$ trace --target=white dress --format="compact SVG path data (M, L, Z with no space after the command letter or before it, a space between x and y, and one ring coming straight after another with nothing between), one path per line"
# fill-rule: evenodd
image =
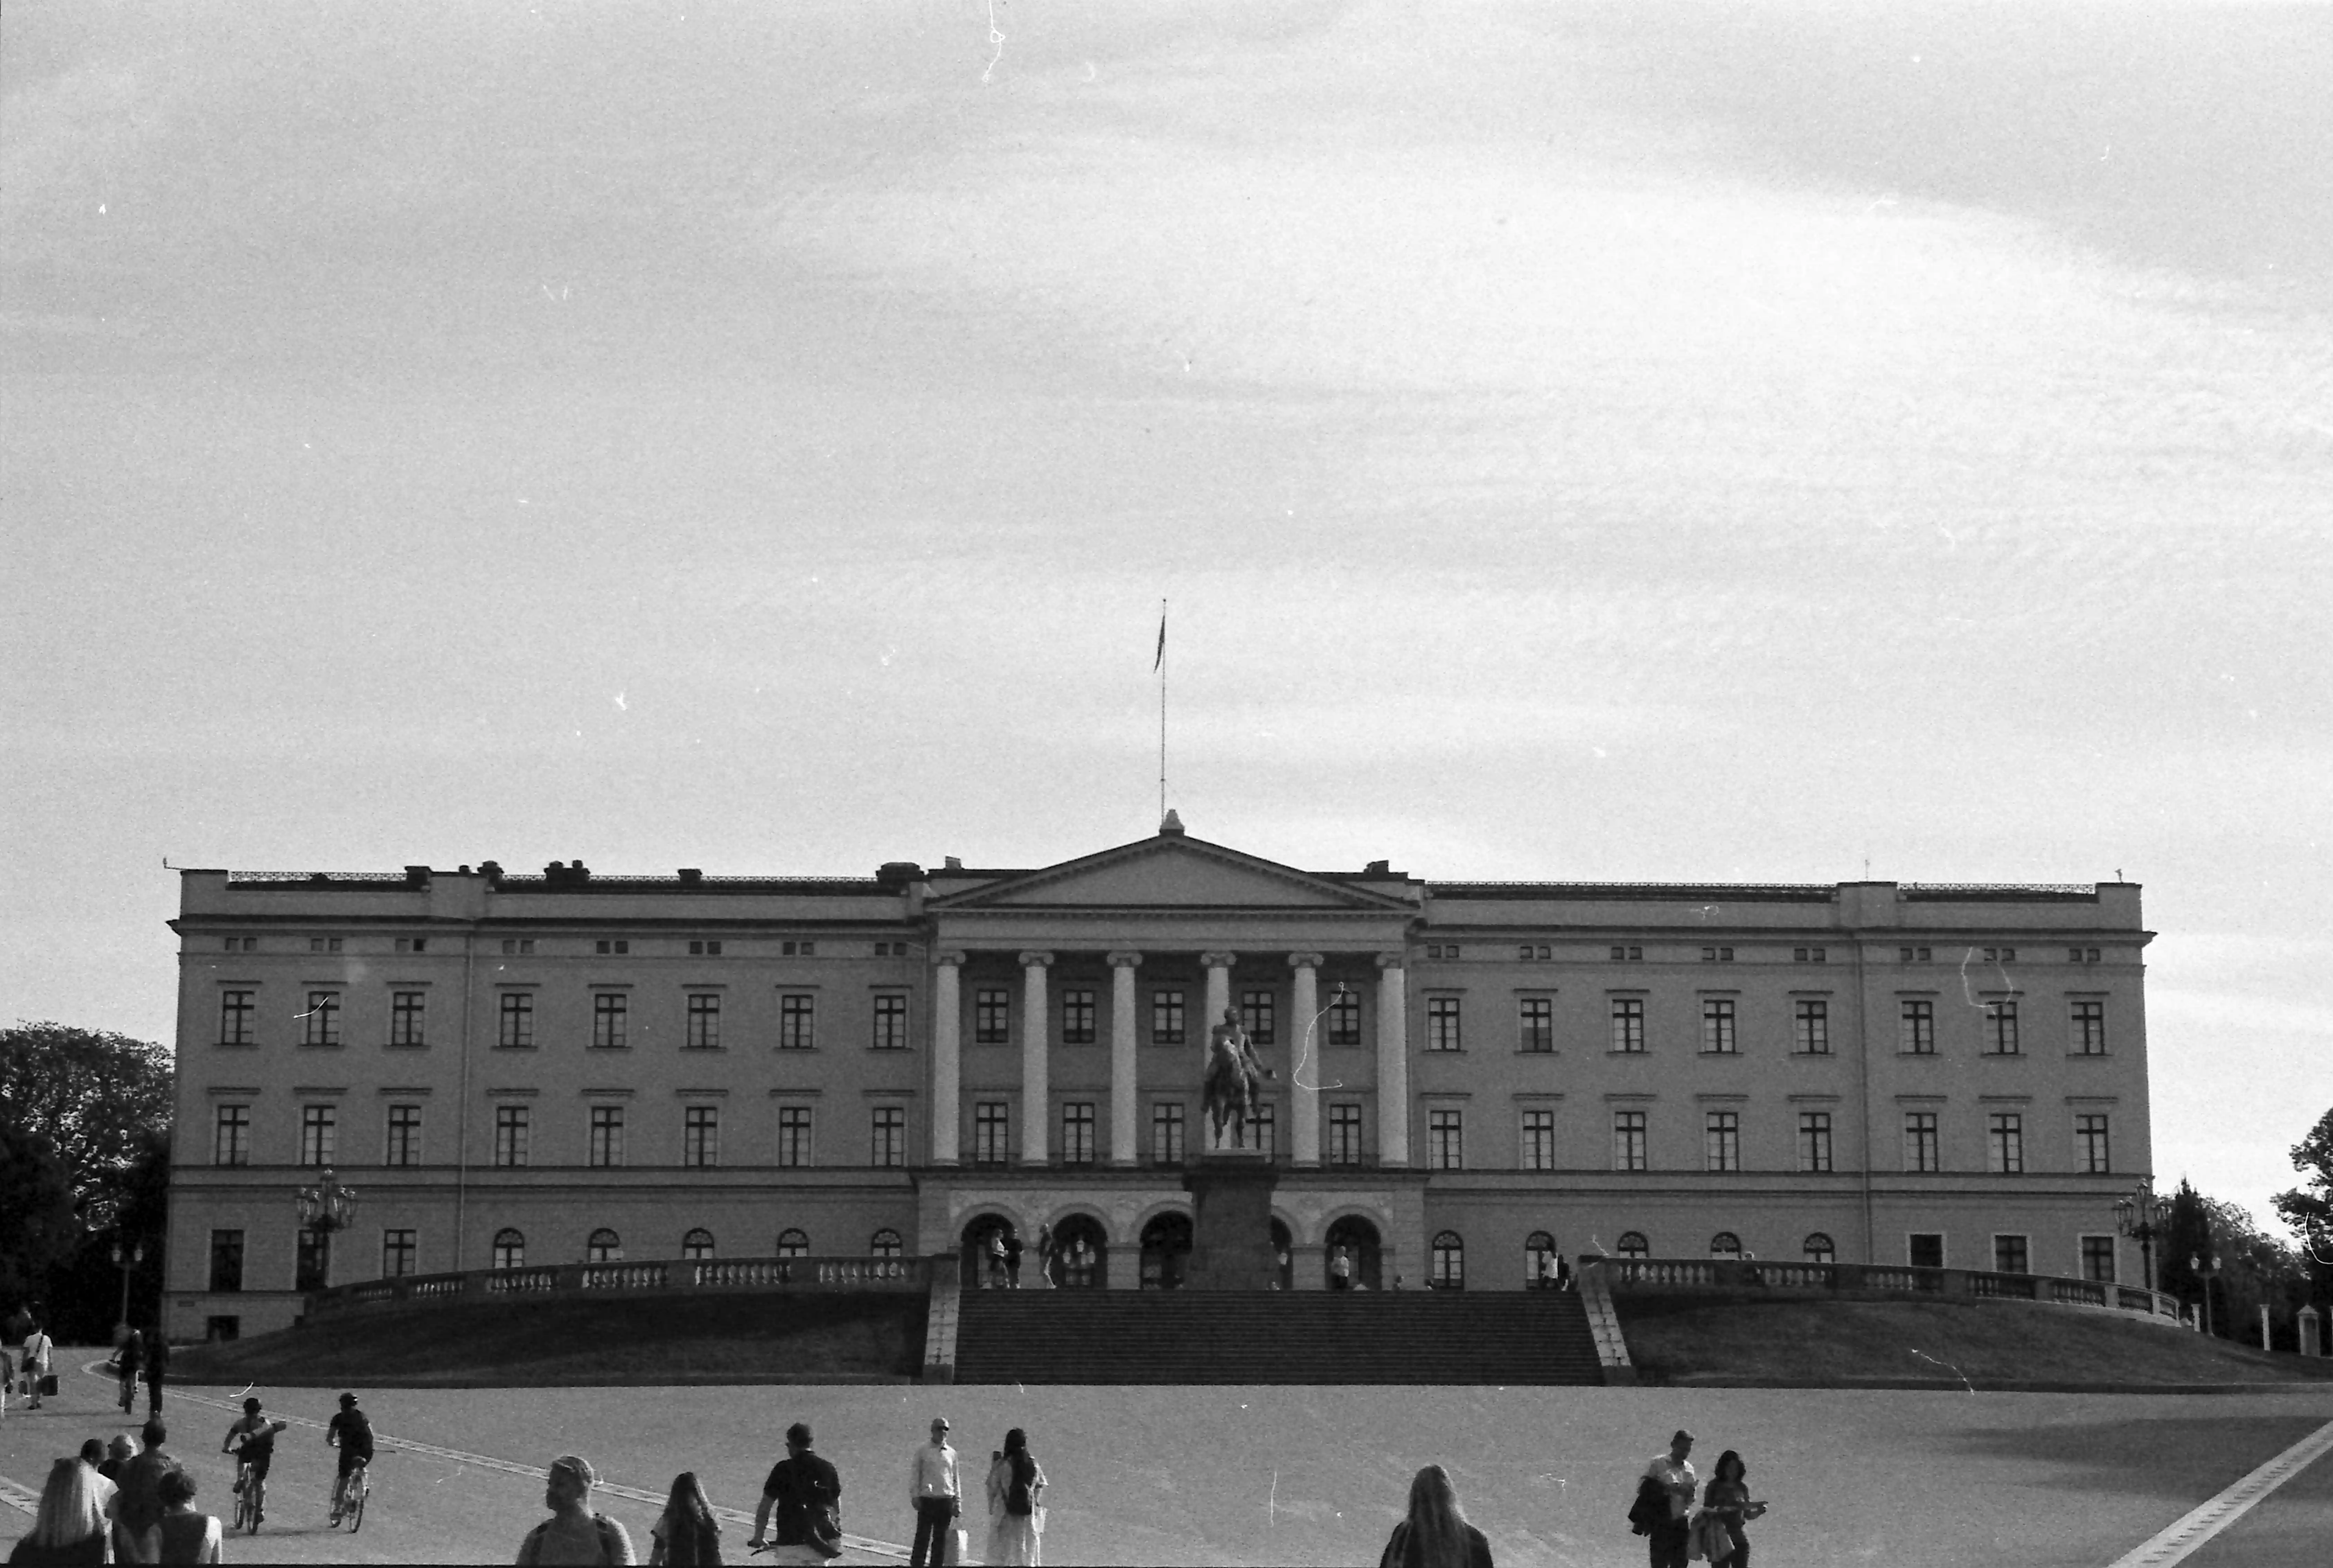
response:
M984 1560L991 1564L1012 1564L1037 1568L1041 1564L1042 1541L1037 1515L1013 1515L1004 1509L1011 1481L1010 1459L999 1458L992 1466L986 1487L991 1525ZM1036 1469L1031 1490L1032 1508L1039 1507L1046 1481L1041 1467Z

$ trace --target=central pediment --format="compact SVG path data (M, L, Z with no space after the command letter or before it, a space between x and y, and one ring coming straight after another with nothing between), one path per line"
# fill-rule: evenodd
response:
M1405 899L1333 877L1323 876L1178 834L1166 835L1021 875L933 901L934 912L1018 909L1082 910L1204 910L1415 913L1415 906Z

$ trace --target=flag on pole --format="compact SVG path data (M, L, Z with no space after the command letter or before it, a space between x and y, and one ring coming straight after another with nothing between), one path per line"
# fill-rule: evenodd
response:
M1154 673L1163 667L1163 660L1166 626L1165 611L1162 607L1161 623L1158 633L1156 655L1154 661Z

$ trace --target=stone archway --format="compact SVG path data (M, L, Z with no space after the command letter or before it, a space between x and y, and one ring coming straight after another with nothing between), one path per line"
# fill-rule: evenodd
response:
M960 1235L959 1256L962 1290L968 1291L988 1287L990 1282L985 1263L988 1238L993 1235L1001 1237L1013 1232L1016 1226L1010 1216L993 1210L984 1210L974 1215L966 1222Z
M1195 1236L1190 1215L1171 1211L1158 1214L1145 1225L1139 1236L1141 1253L1139 1288L1167 1290L1179 1288L1184 1279Z
M1381 1235L1374 1222L1359 1215L1346 1215L1330 1223L1324 1236L1324 1270L1330 1271L1324 1282L1330 1288L1336 1288L1333 1266L1339 1248L1344 1248L1350 1261L1352 1284L1371 1291L1381 1289Z
M1274 1283L1276 1288L1286 1291L1294 1289L1293 1238L1289 1224L1275 1215L1270 1221L1270 1235L1274 1261Z
M1099 1290L1107 1287L1109 1246L1107 1229L1101 1221L1085 1213L1072 1213L1058 1220L1053 1227L1054 1244L1053 1283L1058 1288Z

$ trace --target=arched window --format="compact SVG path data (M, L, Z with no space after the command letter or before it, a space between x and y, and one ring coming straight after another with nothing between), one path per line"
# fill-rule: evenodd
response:
M1645 1258L1652 1256L1647 1238L1641 1232L1632 1230L1624 1233L1619 1237L1617 1246L1618 1254L1626 1258Z
M1806 1262L1819 1264L1832 1264L1836 1262L1836 1250L1833 1239L1828 1233L1815 1232L1806 1236L1803 1244L1803 1252Z
M602 1228L591 1232L587 1243L586 1262L597 1264L623 1262L623 1250L619 1233L613 1229Z
M896 1259L903 1256L904 1248L902 1238L898 1231L887 1228L876 1231L871 1238L869 1247L870 1256L877 1258ZM804 1238L803 1248L806 1252L808 1243Z
M1739 1260L1743 1255L1742 1244L1737 1235L1730 1231L1721 1231L1713 1236L1709 1244L1709 1251L1712 1258Z
M1436 1234L1432 1240L1429 1286L1434 1289L1458 1290L1464 1287L1464 1261L1463 1239L1457 1232L1446 1230Z
M523 1233L515 1229L505 1228L496 1232L492 1242L492 1267L498 1269L512 1269L524 1267L525 1244Z
M799 1229L790 1228L781 1231L776 1241L776 1255L780 1257L799 1257L808 1256L810 1249L809 1238L804 1231Z
M1557 1249L1556 1242L1550 1233L1541 1230L1531 1233L1524 1245L1525 1285L1534 1288L1549 1282Z
M695 1261L709 1260L715 1257L715 1248L714 1235L707 1229L698 1228L690 1229L684 1237L680 1246L683 1260Z

